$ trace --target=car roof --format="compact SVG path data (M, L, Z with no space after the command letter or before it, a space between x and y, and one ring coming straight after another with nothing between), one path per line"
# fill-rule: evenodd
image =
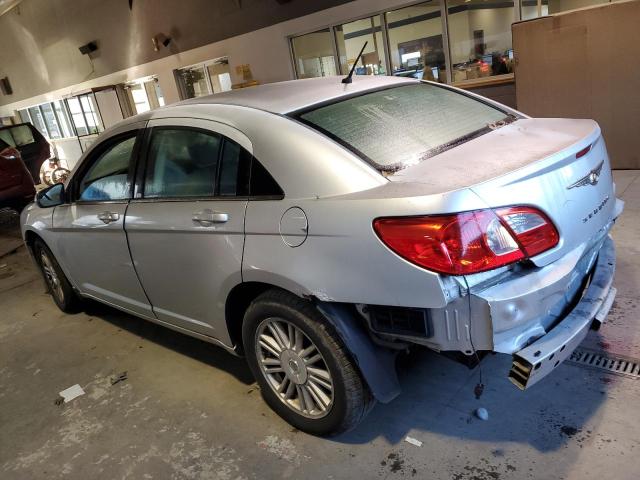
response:
M279 114L285 114L308 107L312 105L370 90L407 83L418 82L414 79L388 76L360 76L354 75L352 83L348 84L341 83L343 76L334 76L287 81L255 86L191 99L181 102L175 105L216 104L224 104L242 106L263 110Z

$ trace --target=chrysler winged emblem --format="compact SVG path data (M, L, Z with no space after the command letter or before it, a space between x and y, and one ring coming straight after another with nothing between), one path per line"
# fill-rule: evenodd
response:
M567 189L571 189L575 187L580 187L588 185L595 185L598 183L600 175L604 163L603 159L598 166L593 169L585 176L580 179L574 183L566 187Z

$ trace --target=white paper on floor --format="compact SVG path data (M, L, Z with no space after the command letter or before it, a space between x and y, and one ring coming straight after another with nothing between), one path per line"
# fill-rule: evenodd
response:
M421 447L423 443L423 442L412 437L408 436L405 439L405 441L416 446Z
M64 403L67 403L76 398L82 395L85 393L81 386L76 384L58 393L64 399Z

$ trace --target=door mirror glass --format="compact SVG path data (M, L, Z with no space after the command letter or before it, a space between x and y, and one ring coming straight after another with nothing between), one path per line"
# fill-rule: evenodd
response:
M36 195L36 201L38 205L42 208L48 208L53 207L64 204L64 184L56 184L41 191Z

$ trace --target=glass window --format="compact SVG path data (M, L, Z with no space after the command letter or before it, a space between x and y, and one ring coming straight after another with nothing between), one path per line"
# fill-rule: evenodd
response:
M0 152L1 152L8 148L11 148L11 146L6 142L0 138Z
M538 17L538 0L521 0L521 20L529 20ZM540 16L545 16L549 14L548 0L542 0L540 7Z
M219 61L221 62L216 62L207 66L207 71L210 79L212 91L211 93L218 93L231 90L232 88L229 65L228 66L228 61Z
M154 84L153 82L154 89L158 103L161 107L165 105L165 102L163 94L158 81L157 79L154 79Z
M590 6L608 3L606 0L548 0L548 2L543 2L548 4L548 13L552 14L575 9L582 8Z
M341 74L348 74L365 42L368 43L354 72L357 75L385 75L385 60L382 33L380 25L380 17L376 16L341 25L335 28L336 40L340 62Z
M45 126L44 119L40 110L38 106L28 108L29 113L33 124L44 136L48 136L48 134Z
M206 197L215 195L215 187L220 144L220 138L217 134L188 129L159 128L153 130L149 151L149 162L147 166L144 197Z
M4 129L0 129L0 139L2 140L9 145L13 147L17 146L16 145L11 133L10 129L6 128Z
M185 98L194 98L210 94L205 76L204 66L196 66L198 67L186 68L179 71L179 77L185 91Z
M134 104L137 114L141 113L151 110L144 84L138 83L129 85L130 91Z
M251 161L251 154L236 143L227 139L224 143L224 147L220 171L219 186L219 194L222 196L245 196L249 194L249 173Z
M15 146L22 146L30 144L35 142L34 136L29 125L23 125L19 126L10 128L11 133L15 142Z
M86 123L84 117L80 103L77 97L67 99L67 102L77 134L80 136L88 135L89 131Z
M62 136L55 114L51 103L41 104L40 108L43 114L45 123L49 134L49 139L57 139L62 137Z
M193 98L228 91L232 89L232 84L228 59L225 57L216 60L207 62L200 65L184 68L177 71L177 77L182 94L186 98Z
M92 95L86 95L78 96L80 101L86 122L89 130L89 134L95 134L100 132L101 130L100 124L96 109L94 100Z
M337 75L330 30L328 29L292 38L291 41L296 68L298 78L307 78Z
M129 171L131 155L137 138L133 136L122 140L106 149L91 166L82 179L79 185L80 200L87 201L98 201L121 200L129 198L130 192Z
M392 71L393 75L411 77L442 82L446 82L445 55L443 45L441 10L439 1L435 1L391 11L386 14Z
M257 159L253 158L251 168L250 191L250 195L253 197L259 197L263 196L272 197L280 197L284 196L284 193L279 185L271 175Z
M489 124L511 119L506 113L484 103L443 87L426 84L414 84L377 91L341 101L300 114L300 119L326 133L362 155L382 171L393 171L422 161L440 151L446 145L471 135L479 134L488 129Z
M28 113L26 109L22 110L19 110L19 114L20 118L23 123L28 123L31 121Z
M62 134L63 137L70 137L74 136L74 134L71 125L71 120L67 111L64 105L63 101L58 100L58 101L53 102L53 107L54 107Z
M511 25L515 19L515 10L513 1L508 0L500 3L488 3L483 0L451 0L447 2L448 8L449 43L450 43L453 80L455 82L503 74L512 73L512 50Z

